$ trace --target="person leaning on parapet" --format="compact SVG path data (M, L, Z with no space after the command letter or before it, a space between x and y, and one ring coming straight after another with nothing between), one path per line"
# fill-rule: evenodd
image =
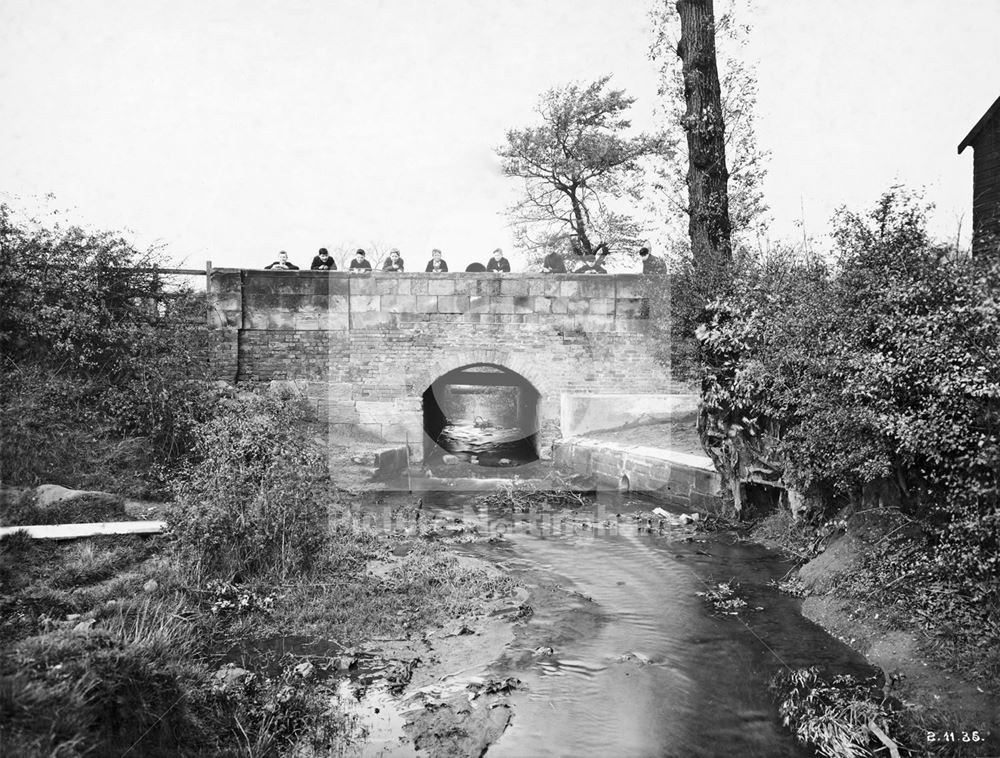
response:
M638 252L640 260L642 261L642 273L646 275L655 274L662 274L666 272L666 265L662 260L651 254L649 248L644 246L640 248Z
M355 254L355 258L349 263L349 273L355 274L362 273L367 273L371 272L372 268L371 264L367 260L365 251L362 249L358 249Z
M273 262L264 268L268 270L297 270L300 268L288 261L288 255L286 251L279 251L279 260Z
M608 273L602 264L604 256L588 255L584 257L584 262L572 273L581 274L606 274Z
M400 255L399 250L394 248L390 252L382 267L382 271L393 272L404 272L404 262Z
M438 249L432 249L432 257L425 268L425 272L434 272L432 273L448 272L448 268L447 264L442 257L442 252Z
M546 255L542 262L542 273L567 273L564 258L558 251L552 251Z
M503 255L502 248L498 248L493 251L491 259L487 263L486 268L486 272L509 273L511 270L509 261Z
M319 248L318 255L313 258L311 266L311 270L336 270L337 266L335 261L329 254L328 250L325 248Z

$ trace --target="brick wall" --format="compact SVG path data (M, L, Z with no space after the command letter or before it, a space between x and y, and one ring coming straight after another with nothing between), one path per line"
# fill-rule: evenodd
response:
M422 394L440 375L473 363L495 364L522 375L539 391L539 442L543 456L559 434L560 393L668 392L681 391L654 358L637 275L445 274L379 274L355 276L339 272L270 272L215 269L209 281L209 322L216 376L237 381L308 380L329 421L331 435L343 434L347 427L363 429L393 443L407 442L417 460L423 455Z

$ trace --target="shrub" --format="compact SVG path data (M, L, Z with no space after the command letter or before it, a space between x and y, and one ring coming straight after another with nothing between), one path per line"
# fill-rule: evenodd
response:
M313 565L326 542L329 527L327 510L331 489L322 450L311 444L303 427L309 411L301 403L245 393L238 400L228 401L215 417L195 429L197 462L188 467L176 488L176 502L169 519L186 572L200 585L212 579L240 583L261 577L280 581L306 571Z
M158 251L139 252L119 235L17 221L11 208L0 203L0 364L4 375L0 398L0 447L19 453L4 455L0 472L6 481L30 484L53 480L74 486L97 486L120 479L123 471L137 479L154 462L169 464L188 450L191 425L205 414L208 406L199 387L204 374L207 337L200 313L203 298L185 290L170 292L154 269L160 262ZM130 491L145 494L133 482Z
M835 219L836 263L786 256L772 257L738 274L728 294L711 303L698 330L703 358L703 398L709 419L707 430L721 450L719 460L737 461L733 475L754 467L774 470L784 484L830 506L860 502L867 488L885 482L906 512L926 522L934 537L935 561L974 595L1000 574L998 475L1000 468L1000 356L1000 264L952 256L931 244L924 227L925 209L909 194L894 188L867 215L841 210Z

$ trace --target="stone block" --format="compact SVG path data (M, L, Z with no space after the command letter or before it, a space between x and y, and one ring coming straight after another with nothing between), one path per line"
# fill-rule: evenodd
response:
M493 274L473 274L476 290L476 294L483 296L496 296L500 295L501 287L501 279Z
M525 295L513 297L514 312L518 314L529 314L534 313L534 304L535 298Z
M470 296L470 302L469 309L472 314L480 314L489 313L492 298L481 295Z
M567 305L568 313L575 315L586 314L590 312L590 300L583 298L574 298L567 301Z
M561 279L559 287L559 296L566 298L575 298L579 296L580 292L580 283L579 278L575 278L571 279Z
M536 296L532 298L533 302L533 311L538 314L551 314L553 298L544 296Z
M410 294L419 295L427 295L429 285L428 278L424 277L416 278L410 281Z
M400 275L393 273L378 273L373 278L376 293L383 295L394 295L399 294Z
M466 295L462 295L446 296L442 295L437 298L437 311L440 313L464 313L469 311L470 307L470 296Z
M455 280L449 276L438 275L438 276L427 279L428 294L435 295L455 295Z
M357 295L352 292L350 299L350 310L352 314L366 312L377 311L381 311L381 297L378 295Z
M514 298L509 296L497 296L489 298L488 308L490 313L503 314L511 314L515 312Z
M381 309L386 312L393 313L414 312L417 307L417 296L411 295L381 295Z
M350 308L349 300L349 296L345 295L329 295L327 310L331 312L338 313L348 313Z
M581 296L593 299L596 298L608 298L613 299L615 296L615 280L613 276L603 275L586 275L579 283L579 292Z
M415 295L415 311L419 313L435 313L438 309L438 297L434 295Z
M645 300L641 298L619 298L615 301L615 314L616 318L627 319L633 319L646 318L647 309Z
M615 296L619 298L640 298L645 294L644 290L645 284L643 276L636 274L620 274L613 277L615 284Z
M509 296L522 297L529 295L529 280L519 276L504 276L500 281L500 294Z
M314 312L299 312L292 315L292 322L296 331L309 331L326 330L327 314Z
M351 275L346 274L330 273L328 281L328 295L330 295L332 300L334 296L342 298L346 298L350 296Z
M614 314L615 302L613 298L605 298L594 298L589 301L590 302L589 313L596 315L604 315L606 316Z
M549 274L536 277L529 280L529 295L553 297L558 295L560 291L560 275L556 274Z
M396 322L396 314L388 313L380 311L352 311L350 315L350 329L363 329L390 325Z
M550 310L552 314L567 314L569 311L569 307L570 299L563 297L556 297L551 299Z
M373 295L377 294L377 284L378 280L375 275L369 274L352 274L350 281L350 293L351 297L362 295Z

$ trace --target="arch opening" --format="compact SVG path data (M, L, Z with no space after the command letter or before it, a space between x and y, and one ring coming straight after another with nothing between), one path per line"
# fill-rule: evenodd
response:
M467 463L490 467L518 466L538 460L539 403L541 395L527 379L518 373L497 364L475 363L449 371L433 381L423 394L424 459L430 466L441 461L445 455L451 455Z

